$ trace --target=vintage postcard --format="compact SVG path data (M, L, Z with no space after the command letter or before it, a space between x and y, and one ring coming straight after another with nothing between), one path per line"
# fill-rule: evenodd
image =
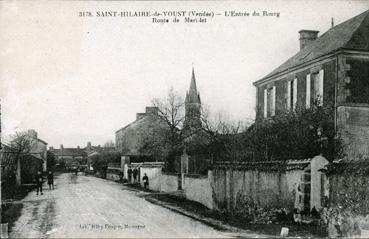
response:
M296 1L292 0L230 1L149 1L34 1L0 1L0 94L1 238L221 238L322 237L369 238L369 5L367 0Z

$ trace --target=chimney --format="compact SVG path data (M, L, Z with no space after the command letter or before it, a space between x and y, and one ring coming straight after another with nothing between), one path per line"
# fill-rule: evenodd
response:
M30 129L29 131L28 129L28 135L32 138L37 139L37 133L34 129Z
M150 106L152 107L146 107L146 114L149 114L158 115L158 110L159 112L158 107L154 107Z
M136 113L136 120L139 120L146 116L146 113Z
M61 144L60 147L60 149L64 149L63 144Z
M300 50L304 49L304 48L312 42L317 39L319 31L311 30L301 30L299 31L300 37L299 39L300 43Z
M77 149L80 149L80 146L77 146Z
M51 145L49 148L50 151L53 151L54 149Z

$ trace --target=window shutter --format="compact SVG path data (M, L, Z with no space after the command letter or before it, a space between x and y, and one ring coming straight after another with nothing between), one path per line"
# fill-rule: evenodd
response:
M268 117L267 116L267 109L268 101L267 103L268 95L267 89L264 89L264 109L263 114L264 112L264 118Z
M321 105L323 104L323 100L324 84L324 71L323 69L319 71L319 89L320 103Z
M291 108L291 81L287 81L287 110L289 111Z
M297 109L296 108L297 102L297 79L296 77L293 81L293 110Z
M309 73L306 77L306 108L310 108L311 96L311 76Z
M273 86L272 91L272 104L271 115L274 116L275 114L276 98L276 86Z

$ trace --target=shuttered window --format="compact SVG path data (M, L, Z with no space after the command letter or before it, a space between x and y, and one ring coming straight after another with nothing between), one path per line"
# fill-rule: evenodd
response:
M306 108L310 108L311 94L310 95L311 89L311 77L309 73L306 77Z
M287 82L287 110L295 110L297 105L297 78L296 78L292 80Z

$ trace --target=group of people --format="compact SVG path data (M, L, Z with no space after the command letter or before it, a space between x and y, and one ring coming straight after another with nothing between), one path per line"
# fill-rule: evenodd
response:
M132 182L132 175L133 177L133 183L137 183L138 175L138 169L136 168L128 168L127 172L128 176L128 182ZM149 179L146 173L145 173L142 179L144 183L144 188L146 189L148 187L149 183ZM123 176L123 172L120 177L122 178Z
M35 195L39 195L39 192L42 196L43 195L42 188L44 180L42 172L39 170L36 175L35 178L37 189L37 194ZM49 190L54 189L54 177L52 171L48 171L47 176L47 181L49 188Z
M133 174L133 179L134 181L132 182L136 183L137 182L138 170L139 169L135 168L132 170L132 168L129 168L127 172L128 174L128 181L131 182L132 180L132 176Z

